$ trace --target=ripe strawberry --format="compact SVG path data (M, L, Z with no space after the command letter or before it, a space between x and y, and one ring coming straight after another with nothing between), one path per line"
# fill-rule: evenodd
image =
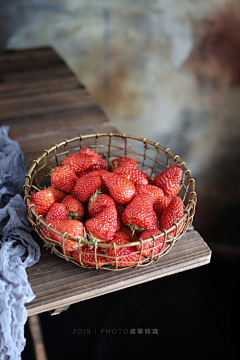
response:
M66 207L67 215L70 217L81 221L83 219L84 215L84 207L82 203L77 199L76 195L72 194L69 194L63 199L61 203Z
M139 184L147 185L148 184L148 180L146 178L145 174L136 168L132 168L124 166L125 165L120 165L113 170L113 173L115 173L119 175L124 175L124 179L125 178L131 181L134 185Z
M94 240L96 239L103 240L104 242L108 242L112 240L114 237L116 232L117 226L117 212L115 204L107 207L96 216L86 221L85 224L86 233L89 234L90 240L96 241Z
M142 172L147 180L148 182L148 184L153 185L153 181L149 175L143 172Z
M184 212L184 206L181 198L177 196L172 198L167 208L165 209L160 218L160 228L163 229L167 230L168 229L172 226L174 222L176 222L183 216ZM176 232L175 228L174 230L169 233L168 235L169 237L174 236L175 236ZM178 233L180 229L181 225L181 223L178 227L177 232Z
M156 213L159 218L161 215L167 207L169 205L170 201L170 200L167 196L163 196L157 200L154 204L154 210Z
M74 153L69 155L63 160L62 165L63 166L69 166L73 169L75 174L77 175L86 170L96 163L97 161L97 157L92 155L82 154L78 153Z
M78 175L78 179L79 178L87 174L92 172L93 170L88 170L90 169L86 170L82 172ZM94 171L95 171L96 170L94 170Z
M94 165L90 167L91 170L102 169L106 170L107 166L107 162L104 160L102 156L93 150L89 148L85 147L83 148L81 148L79 152L81 154L93 155L97 157L97 161Z
M148 242L143 243L143 249L144 249L142 253L145 257L151 257L153 251L153 256L156 255L157 255L161 252L166 248L166 243L163 249L164 237L163 235L155 240L155 246L154 246L154 242L153 240ZM161 231L158 229L154 229L152 230L146 230L142 232L140 237L139 239L143 240L151 238L152 235L156 235L154 236L161 234ZM141 245L136 245L137 250L141 251ZM153 245L154 247L154 249L152 251Z
M83 245L81 249L81 262L85 265L94 266L95 268L97 261L97 266L99 267L103 266L106 261L105 257L102 256L102 253L100 249L98 248L96 251L96 255L97 259L95 259L95 249L90 247L86 245ZM77 262L79 262L79 253L75 251L72 252L72 257L76 259Z
M126 166L127 167L138 168L138 164L137 163L134 159L127 157L119 157L121 158L116 158L112 160L109 166L109 171L114 171L112 170L120 165Z
M58 230L63 233L67 233L70 237L78 238L78 236L84 237L84 226L82 222L78 220L70 219L72 220L66 219L68 220L55 220L51 221L51 224L53 228ZM66 255L69 255L73 249L77 250L78 248L78 244L76 241L66 238L65 239L65 249ZM46 226L43 230L44 234L48 237L60 243L61 249L62 248L61 244L63 240L62 236L57 234L51 230L49 228L48 232Z
M123 205L116 203L116 206L118 214L120 218L121 219L122 219L122 215L125 209L124 209Z
M109 195L103 194L101 194L97 189L97 191L93 193L89 201L88 206L88 211L90 216L93 217L97 215L108 206L112 205L116 206L115 203L115 201Z
M66 220L68 219L67 214L66 208L64 204L58 203L54 203L50 208L47 213L45 220L48 224L49 223L53 220Z
M140 193L127 205L122 216L123 223L129 225L133 230L133 231L137 230L141 230L154 229L158 228L158 219L156 214L153 209L153 199L151 195L147 193Z
M95 174L101 175L102 171L106 171L102 169L97 169L95 170L87 170L83 172L80 175L79 173L79 178L85 175L85 174L93 172ZM101 192L101 193L105 194L109 194L109 191L105 184L104 184L102 180L102 184L100 188Z
M102 172L101 177L102 178L104 183L107 187L109 191L110 195L117 203L122 204L126 204L132 200L135 195L135 187L133 183L129 180L123 178L117 174L112 173L106 171Z
M140 259L139 263L140 265L144 261L144 257L142 255L139 260L139 253L134 253L137 251L135 246L128 246L124 247L117 247L116 250L117 262L115 258L114 248L108 248L106 252L107 260L110 264L114 266L118 265L118 267L123 267L136 266ZM109 243L123 244L129 244L129 242L127 239L120 237L116 238L115 238Z
M56 203L54 203L50 208L47 213L45 220L47 223L51 223L56 220L68 220L66 208L64 204ZM43 228L43 232L47 237L48 235L47 228L44 224ZM47 240L48 242L48 239L43 235L46 241Z
M150 193L152 195L154 203L158 201L158 200L164 196L164 193L162 189L156 186L148 184L146 185L141 185L137 184L139 185L135 185L136 193L136 195L140 193Z
M164 193L167 197L172 197L176 196L179 190L182 176L182 170L179 166L175 165L174 165L167 168L157 175L155 177L153 181L154 185L159 187L163 189Z
M74 192L77 196L80 202L84 203L89 201L92 194L102 186L102 180L100 175L99 174L99 170L94 170L82 176L78 179L74 188Z
M52 186L68 193L72 193L75 185L78 178L72 169L68 166L59 166L54 169L51 173L51 184Z
M49 188L52 192L54 196L55 200L55 202L56 202L60 203L64 198L67 194L63 191L52 186L49 187Z
M88 208L88 212L91 217L97 216L99 213L107 207L111 205L112 205L116 206L115 201L109 196L108 195L99 193L100 191L97 190L91 197L89 201ZM121 220L118 214L117 215L117 231L120 229L121 225Z
M54 195L50 189L42 189L44 190L40 190L32 194L30 199L32 204L36 205L35 206L35 209L38 215L42 215L44 217L49 209L55 201Z
M137 237L135 233L133 235L130 229L127 225L122 225L120 229L120 230L115 233L115 237L119 237L127 239L130 243L131 242L137 241Z

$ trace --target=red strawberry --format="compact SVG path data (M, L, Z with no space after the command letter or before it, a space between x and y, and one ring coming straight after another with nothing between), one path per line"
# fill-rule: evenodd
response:
M53 220L66 220L68 219L67 214L66 208L64 204L56 203L54 203L50 208L47 213L45 220L48 224L49 223Z
M92 155L82 154L76 153L74 153L69 155L63 160L62 165L63 166L70 166L74 171L76 175L77 175L86 170L96 163L97 161L97 157Z
M71 220L67 219L69 220L55 220L51 221L51 224L53 228L58 230L63 233L65 233L65 232L70 236L76 238L80 237L84 237L84 227L83 223L78 220L71 219ZM78 242L65 238L65 249L66 255L69 255L73 249L77 250L78 248ZM42 229L45 235L45 236L49 237L54 240L60 243L60 246L63 241L63 240L62 236L57 234L51 230L49 228L48 232L46 227ZM63 248L63 246L60 247Z
M56 220L68 220L66 208L64 204L56 203L54 203L50 208L47 213L45 220L47 223L51 223ZM43 228L43 232L47 237L48 235L47 228L44 224ZM47 242L48 240L44 235L44 237Z
M69 195L68 195L62 200L62 204L66 207L67 215L78 220L82 220L84 216L84 207L82 203L77 199L76 195L72 194Z
M94 192L89 201L88 207L88 211L90 216L93 217L97 215L103 210L107 207L111 205L115 205L115 201L109 195L103 194L102 194L97 190L98 191Z
M49 188L52 192L54 196L55 200L55 202L56 202L60 203L64 198L67 194L63 191L59 189L55 188L52 186L49 187Z
M122 220L124 224L130 225L134 232L136 230L141 230L154 229L158 228L158 219L156 214L153 209L153 199L151 195L147 193L140 193L127 205L122 216Z
M90 169L86 170L82 172L78 175L78 179L79 178L87 174L92 172L93 170L88 170ZM93 171L97 172L96 171L96 170Z
M85 224L86 233L89 234L90 240L94 240L97 239L105 241L103 242L108 242L112 240L114 237L116 232L117 226L117 212L116 207L115 205L111 205L106 208L102 211L96 216L86 221Z
M112 205L116 206L115 201L109 196L108 195L99 193L98 189L91 197L89 201L88 208L88 212L91 217L97 216L99 213L107 207ZM120 229L121 225L121 221L119 215L117 215L117 231Z
M153 181L154 185L155 185L163 189L164 193L167 197L172 197L176 196L179 190L182 176L182 170L178 165L174 165L167 168L157 175L155 177Z
M160 228L163 229L167 230L168 229L172 226L174 222L176 222L183 216L184 212L184 206L181 198L177 196L172 198L167 208L165 209L160 218ZM169 233L168 235L169 237L174 236L175 236L176 232L175 228L174 230ZM178 233L180 229L181 225L181 223L178 227L177 232Z
M136 193L136 195L140 193L150 193L152 195L154 203L164 196L164 193L162 189L158 187L153 185L148 184L146 185L135 185Z
M51 185L54 187L66 192L71 193L72 193L75 185L78 178L72 169L68 166L59 166L54 169L51 173Z
M148 184L153 185L153 181L149 175L143 172L144 175L148 182Z
M104 171L107 167L107 163L103 158L103 157L93 150L89 148L85 147L83 148L81 148L79 152L81 154L93 155L97 157L97 162L89 169L93 170L100 169L104 169Z
M105 171L101 169L96 169L98 170L87 170L83 172L80 175L79 173L79 178L85 175L85 174L93 172L95 174L101 175L102 171ZM109 194L108 188L106 186L102 181L102 184L100 188L101 192L101 193L105 194Z
M31 203L35 205L35 209L38 215L42 215L44 217L49 209L55 201L54 195L50 189L44 189L36 192L31 195Z
M167 207L169 205L170 201L170 200L167 196L163 196L157 200L154 204L154 210L156 213L159 218L161 215Z
M116 158L112 160L109 166L109 171L114 171L112 170L120 165L126 166L127 167L138 168L138 164L137 163L134 159L127 157L119 157L121 158Z
M123 205L116 203L116 206L118 214L121 220L122 216L122 215L125 209L124 209Z
M130 229L127 225L122 225L122 226L119 231L118 230L115 234L115 237L119 237L127 239L130 243L131 242L137 241L137 237L135 233L133 235Z
M77 181L74 190L74 192L77 196L80 202L88 202L93 193L97 190L102 186L102 180L98 170L94 170L80 177Z
M125 178L131 181L134 185L139 184L147 185L148 184L148 180L146 178L145 174L136 168L132 168L122 165L117 167L113 170L113 173L115 173L119 175L124 175L124 179Z
M155 240L155 246L154 246L154 242L153 240L148 242L143 243L143 249L142 255L143 255L150 258L152 255L152 251L153 245L154 247L153 252L153 256L156 255L157 255L161 252L166 248L166 243L163 249L164 237L163 235ZM154 236L161 234L161 231L158 229L154 229L152 230L146 230L142 232L140 237L139 239L143 240L151 238L152 235L156 235ZM141 248L141 245L137 245L136 247L140 252Z
M97 256L96 254L97 259L95 259L95 249L93 248L91 248L86 245L85 245L81 247L81 262L85 265L96 266L96 261L97 263L98 268L99 267L103 266L106 261L105 257L102 256L102 253L100 249L98 248L96 251ZM72 257L74 257L79 263L79 253L75 251L72 252Z
M117 174L112 173L105 171L106 172L102 172L101 176L105 185L106 185L109 191L111 196L117 203L122 204L126 204L132 200L135 195L135 188L134 184L130 181L126 179L124 179L120 176Z
M130 246L126 247L117 247L116 250L117 262L115 258L114 248L107 248L106 254L107 258L107 262L111 262L109 263L114 266L118 265L118 267L136 266L140 259L139 263L140 265L144 261L144 257L142 255L139 260L139 253L135 253L136 251L136 247L134 246ZM129 242L127 239L120 237L116 238L115 238L109 243L114 243L114 242L119 245L122 244L129 244Z

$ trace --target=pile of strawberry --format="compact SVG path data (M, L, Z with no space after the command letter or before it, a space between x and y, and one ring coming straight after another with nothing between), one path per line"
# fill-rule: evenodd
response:
M137 163L134 159L126 157L117 158L111 161L109 166L102 156L89 148L85 147L78 152L69 155L63 160L62 164L51 171L51 186L47 189L38 190L31 195L31 201L35 206L36 212L44 217L45 221L54 228L75 238L81 237L93 242L100 242L112 244L128 244L128 246L118 247L97 247L96 255L94 246L82 245L80 257L76 241L65 238L63 245L63 237L50 230L49 226L43 226L43 233L47 240L52 239L59 244L62 252L85 265L96 266L96 259L98 267L108 264L116 266L116 257L118 266L134 266L141 263L147 258L155 257L164 251L165 247L163 229L168 229L184 215L184 206L181 198L177 196L182 176L182 169L176 165L171 166L155 176L153 180L145 173L139 170ZM153 235L160 235L153 240L142 243L142 240L149 239ZM139 241L140 245L129 247L129 243ZM170 236L174 236L179 229L171 231ZM140 251L142 246L143 249L140 257Z

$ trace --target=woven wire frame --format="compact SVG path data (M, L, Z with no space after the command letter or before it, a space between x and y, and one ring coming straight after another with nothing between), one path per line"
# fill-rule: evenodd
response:
M191 172L186 166L185 162L181 161L179 156L172 153L169 148L164 148L158 143L150 141L145 138L141 138L126 134L110 133L80 135L71 139L66 139L46 150L39 156L37 160L33 160L31 167L25 177L24 194L24 198L29 220L35 230L47 246L58 256L83 268L90 268L112 270L122 270L132 267L140 267L147 266L154 262L169 252L172 247L181 237L193 222L197 200L197 195L195 189L195 181L192 177ZM174 164L180 166L183 172L178 195L182 198L184 205L184 215L168 229L162 229L160 234L145 240L141 240L124 244L97 242L93 243L87 240L87 237L82 237L74 238L53 228L50 224L46 223L42 215L38 215L35 209L35 205L31 203L31 194L36 191L32 186L33 185L39 188L50 183L49 173L54 167L59 166L65 157L74 152L78 152L83 147L89 147L110 161L116 158L124 156L133 158L137 161L139 169L149 175L151 179L166 168ZM136 258L129 260L129 255L117 255L122 247L134 247L138 245L139 250L134 251ZM142 257L144 249L143 247L145 243L150 243L147 250L151 252L151 257ZM58 248L59 242L53 239L51 235L53 233L60 235L62 240L61 246L62 252ZM65 243L67 238L76 242L74 249ZM134 151L134 143L138 145L142 143L142 151ZM88 252L82 250L83 245L87 245L92 251ZM110 259L106 254L107 249L112 248ZM69 251L73 251L77 254L77 258L70 256ZM168 235L173 231L174 235ZM105 257L105 262L101 260ZM85 256L89 256L87 260Z

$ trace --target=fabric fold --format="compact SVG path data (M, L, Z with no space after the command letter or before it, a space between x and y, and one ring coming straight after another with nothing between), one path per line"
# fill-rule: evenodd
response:
M17 141L12 140L8 137L9 127L4 125L0 129L0 360L16 360L21 359L21 353L26 345L26 341L24 335L24 327L27 320L27 312L25 304L33 300L35 296L28 281L26 268L31 266L38 262L40 257L40 248L31 235L33 230L30 223L27 218L27 214L24 201L21 195L23 191L23 187L27 170L24 160L24 155Z

